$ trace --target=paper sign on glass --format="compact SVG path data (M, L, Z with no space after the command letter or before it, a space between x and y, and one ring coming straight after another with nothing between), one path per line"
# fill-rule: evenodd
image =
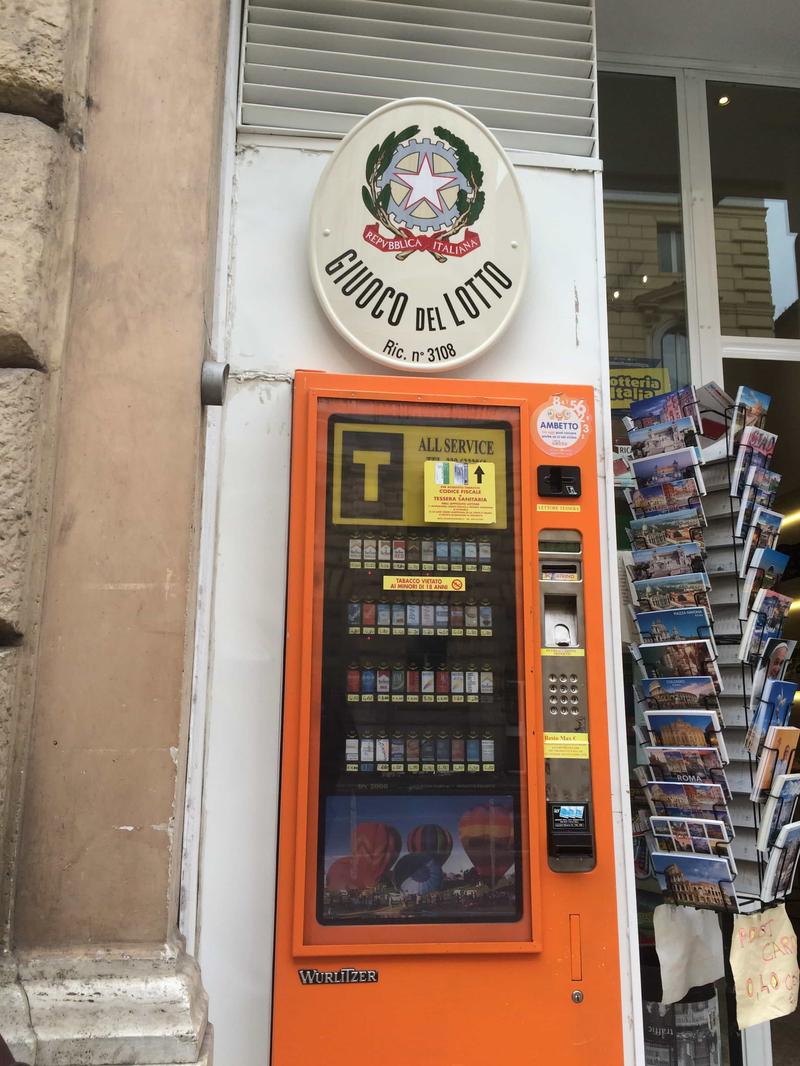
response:
M495 524L496 518L495 465L492 461L478 463L430 460L426 460L424 467L424 509L426 522L440 522L464 524Z
M662 1003L671 1004L682 1000L691 988L715 982L724 976L723 950L721 933L717 917L713 912L700 910L690 907L663 904L656 907L653 914L656 949L661 969L662 991Z
M781 904L762 913L735 916L730 958L736 993L738 1027L742 1029L793 1013L797 1007L800 976L797 959L797 939L785 906Z

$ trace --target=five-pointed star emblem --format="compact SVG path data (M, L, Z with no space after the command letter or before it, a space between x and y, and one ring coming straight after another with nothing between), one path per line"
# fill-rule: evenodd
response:
M428 155L422 155L417 173L395 171L392 177L395 181L407 186L410 190L404 206L409 210L422 201L426 201L437 213L446 210L446 205L442 200L440 193L442 189L452 186L457 180L457 175L453 173L442 175L434 174L431 170Z

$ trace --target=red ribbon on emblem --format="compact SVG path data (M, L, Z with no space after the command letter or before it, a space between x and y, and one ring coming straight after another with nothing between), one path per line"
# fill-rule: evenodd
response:
M407 253L417 251L429 252L440 255L460 258L481 246L479 234L467 228L461 241L451 242L450 237L438 234L428 235L416 235L406 229L401 230L403 237L390 236L385 238L379 231L378 222L365 227L362 238L377 250L387 253Z

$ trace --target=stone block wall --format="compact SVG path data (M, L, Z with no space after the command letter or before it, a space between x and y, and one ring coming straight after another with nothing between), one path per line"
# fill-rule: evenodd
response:
M29 618L27 597L33 516L35 508L36 476L39 467L43 380L43 375L33 369L0 368L0 500L0 642L14 644L24 636Z
M22 810L22 789L31 719L40 606L42 602L60 375L71 282L72 241L78 176L78 154L73 147L76 101L82 99L88 24L75 34L74 13L83 12L84 0L9 0L0 7L0 871L0 951L12 948L16 861ZM73 112L68 123L64 102L69 98Z
M69 53L73 16L71 0L6 0L0 7L0 111L20 115L33 116L49 126L57 127L64 119L65 76Z
M203 428L199 381L212 298L222 84L227 24L226 4L211 0L101 4L80 0L0 0L0 1031L18 1057L34 1066L211 1062L212 1038L199 968L187 954L177 928L194 616L194 571Z
M34 1064L37 1040L30 1026L28 1000L18 980L13 950L13 915L25 772L32 713L40 609L43 597L50 490L54 460L60 373L71 284L71 252L78 169L77 154L71 145L75 129L66 122L65 101L81 98L85 50L73 34L73 0L8 0L0 9L0 874L0 1030L19 1056Z
M28 116L0 114L0 366L32 366L44 368L52 361L56 325L48 296L58 281L53 275L58 256L54 244L58 237L64 204L64 169L68 162L68 148L61 133Z

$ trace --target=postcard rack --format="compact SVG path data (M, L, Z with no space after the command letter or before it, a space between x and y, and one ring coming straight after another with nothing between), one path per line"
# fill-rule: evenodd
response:
M728 739L728 751L737 753L729 767L729 776L735 804L732 811L741 827L739 849L736 859L738 865L737 892L742 910L762 910L781 903L785 895L764 901L763 893L766 859L755 847L763 812L763 806L750 798L754 786L760 750L755 756L743 746L763 701L758 699L755 715L751 715L750 700L755 677L752 661L739 661L734 651L734 658L721 653L719 665L724 685L722 719ZM725 543L732 557L732 568L709 571L711 586L710 603L715 615L715 637L718 647L733 650L741 643L746 624L740 617L744 579L740 575L742 556L754 514L737 536L736 530L740 498L730 495L737 456L728 447L725 457L710 465L717 468L721 476L707 478L713 486L707 492L720 500L720 506L706 505L707 522L717 534L713 539L715 546L720 546L726 530L730 531ZM735 987L729 959L733 933L733 915L723 911L720 916L725 964L725 981L731 1066L742 1066L744 1060L740 1032L736 1024ZM755 655L761 655L766 618L759 617L756 622L762 634ZM725 410L726 440L730 440L729 434L734 408ZM726 624L717 629L716 612L719 608L727 614ZM745 836L754 843L742 846L741 838ZM723 595L714 595L723 586ZM735 606L735 622L730 616Z
M786 725L791 691L763 687L769 681L779 685L793 644L782 639L782 624L790 601L775 590L782 569L766 552L775 550L781 517L771 510L780 475L759 473L770 470L776 437L762 425L769 402L740 400L725 409L724 402L711 409L701 406L693 388L687 386L636 410L625 422L632 443L636 434L632 486L624 491L635 521L628 530L633 556L628 571L635 590L638 635L630 649L648 681L635 696L640 708L696 707L674 726L664 717L661 729L670 729L673 746L702 746L703 740L684 739L703 728L707 745L716 746L725 765L720 780L727 801L724 814L719 812L712 792L684 797L715 811L703 816L727 823L729 880L717 869L713 876L722 891L703 895L689 890L679 862L666 883L676 902L710 907L719 913L725 945L730 1062L738 1066L743 1061L733 982L728 965L735 911L756 912L781 902L790 891L797 861L797 844L788 830L798 800L785 783L777 796L771 789L772 777L788 772L796 733L777 742L769 727ZM653 755L647 754L649 768L636 769L651 811L668 816L670 806L681 807L676 789L689 763L664 775L662 788L651 788L649 783L660 778ZM654 555L635 551L685 543L691 519L687 509L695 507L700 525L689 535L702 549L697 561L686 555L654 566ZM701 683L681 691L673 678L663 690L651 686L671 668L676 675L700 677ZM706 767L694 789L710 788L700 781L714 782L712 761L698 755L694 766ZM673 421L674 430L654 434L654 446L648 447L647 425ZM651 715L645 712L650 745L666 745ZM689 415L698 430L714 427L706 447L688 432ZM725 394L711 382L702 389L713 404ZM710 609L710 628L690 613L693 607ZM698 570L700 557L705 571L702 589L687 577ZM681 509L671 534L660 516ZM667 608L687 607L683 619L670 618ZM682 585L658 582L670 574L684 576ZM714 684L718 696L701 703L705 689ZM703 726L699 708L718 711ZM679 655L674 644L698 642ZM681 449L694 449L694 482L691 461ZM672 690L695 704L671 699ZM788 841L785 849L774 847L777 839ZM661 464L645 462L664 454ZM668 438L675 453L662 448ZM665 872L661 861L651 868Z

